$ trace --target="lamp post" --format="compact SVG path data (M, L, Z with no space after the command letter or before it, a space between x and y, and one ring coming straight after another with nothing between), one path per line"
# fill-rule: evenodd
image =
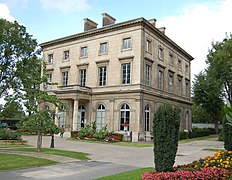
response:
M55 140L54 135L54 130L51 135L51 141L50 148L54 148L54 144ZM53 120L55 124L55 117L57 117L59 122L60 118L59 113L58 114L54 113L53 116Z

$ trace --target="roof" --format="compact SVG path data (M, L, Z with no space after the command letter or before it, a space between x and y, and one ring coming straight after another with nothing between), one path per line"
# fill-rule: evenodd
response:
M78 39L96 35L112 31L115 31L119 29L131 27L135 26L140 25L144 26L152 31L163 40L167 42L173 46L179 51L181 52L191 60L195 59L168 37L153 25L150 22L143 18L139 18L135 19L110 25L99 28L93 29L76 34L60 38L46 42L40 44L40 45L42 48L43 49L47 47L48 47L62 43L73 41Z

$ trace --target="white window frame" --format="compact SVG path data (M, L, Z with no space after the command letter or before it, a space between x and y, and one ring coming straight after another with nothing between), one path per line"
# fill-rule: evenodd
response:
M151 66L150 65L146 63L145 66L145 83L146 85L150 85L151 79Z
M52 64L53 62L53 54L48 54L48 62L47 60L48 64Z
M85 69L81 69L79 70L80 80L80 86L81 86L85 87L86 85L86 76L87 70Z
M96 114L96 127L98 131L102 129L105 125L105 113L106 109L105 111L105 106L101 104L100 104L97 109Z
M63 71L62 74L62 86L67 86L68 84L68 71Z
M160 90L164 90L164 71L160 69L158 69L158 89Z
M131 82L131 63L124 63L121 65L122 69L122 84L130 84Z
M102 43L100 43L99 55L100 54L107 54L108 52L108 43L106 42Z
M123 41L123 47L124 51L126 49L131 49L132 47L132 42L130 41L132 41L131 37L126 37L128 38L124 38Z
M88 53L87 50L88 52L87 46L83 46L82 48L81 46L81 58L83 58L87 57Z
M65 50L67 51L64 51L64 60L69 60L70 56L70 54L69 50Z
M107 69L107 67L106 66L103 66L99 67L99 84L97 85L101 86L105 86L106 84Z

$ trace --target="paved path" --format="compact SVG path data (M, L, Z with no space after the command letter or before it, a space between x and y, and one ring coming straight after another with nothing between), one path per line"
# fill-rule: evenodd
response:
M55 165L46 167L36 168L32 168L24 170L10 171L4 172L0 172L0 179L14 180L15 179L23 180L28 179L47 179L51 180L56 179L56 180L65 179L86 180L130 170L131 170L143 167L154 167L153 158L153 147L136 147L120 146L109 144L90 143L84 142L71 141L67 141L66 138L61 138L55 137L55 148L58 149L69 150L90 153L89 158L93 161L74 162ZM216 141L215 139L211 139L207 140L197 141L181 144L179 146L175 165L189 163L202 157L202 158L208 155L213 155L215 152L207 151L203 151L203 149L210 148L223 148L223 142ZM24 139L27 140L29 145L36 146L36 136L25 136ZM43 139L43 147L49 147L51 138L46 135Z

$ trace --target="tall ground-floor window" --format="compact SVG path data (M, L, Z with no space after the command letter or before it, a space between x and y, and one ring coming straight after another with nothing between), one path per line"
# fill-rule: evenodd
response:
M148 105L146 105L145 108L145 113L144 111L145 114L145 118L144 116L145 122L145 131L150 131L150 109Z
M77 129L83 128L85 123L85 118L86 114L85 111L85 107L82 105L81 104L78 108L78 118L77 125Z
M97 130L101 130L102 128L103 126L104 128L105 122L105 106L101 104L101 105L98 106L96 116L96 124Z
M61 112L60 111L59 122L59 126L62 127L62 126L65 127L66 123L66 108L67 107L63 106Z
M129 130L130 116L130 109L129 105L125 104L124 103L121 107L120 112L120 130L127 130L127 131Z
M185 115L186 126L186 130L190 129L189 128L188 125L189 127L189 111L187 111Z

